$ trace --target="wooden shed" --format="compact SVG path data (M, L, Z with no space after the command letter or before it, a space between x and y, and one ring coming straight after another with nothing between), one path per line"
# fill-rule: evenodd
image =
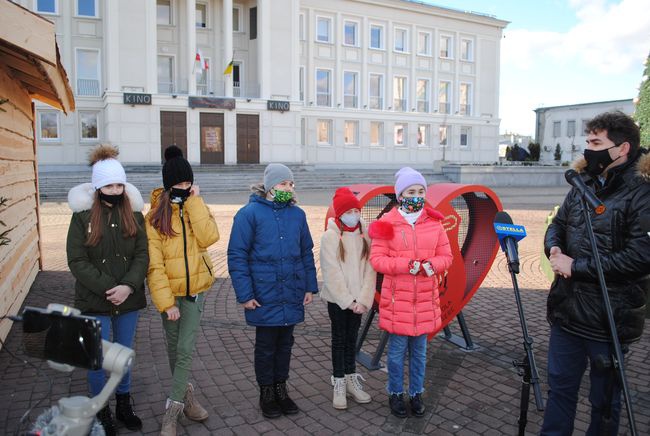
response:
M33 98L67 113L74 110L74 99L65 70L62 66L55 39L55 31L53 23L9 1L0 0L0 316L17 313L41 266L38 186ZM0 338L5 339L12 323L5 319L0 322Z

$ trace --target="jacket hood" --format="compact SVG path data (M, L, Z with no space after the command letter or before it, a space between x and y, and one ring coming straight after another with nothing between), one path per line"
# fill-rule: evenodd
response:
M645 181L650 183L650 150L644 148L640 148L635 166L636 166L636 175ZM585 157L581 155L572 162L571 167L579 173L584 173L587 165Z
M80 212L90 210L94 201L95 189L91 183L86 183L75 186L68 192L68 205L73 212ZM144 205L144 201L142 196L138 189L130 183L125 183L125 191L130 201L131 207L134 212L142 212Z
M330 217L327 222L327 230L333 229L331 230L339 235L342 234L342 230L339 227L336 222L336 218ZM366 234L367 232L367 224L363 218L361 218L360 221L362 233Z

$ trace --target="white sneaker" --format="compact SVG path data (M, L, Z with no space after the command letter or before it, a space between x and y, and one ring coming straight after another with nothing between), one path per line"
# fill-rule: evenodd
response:
M347 394L351 395L356 402L362 404L371 402L371 396L364 391L359 379L366 381L358 372L353 374L346 374L345 378L347 391Z
M347 408L346 387L346 378L336 378L332 376L331 378L331 382L333 386L333 407L336 409L342 410Z

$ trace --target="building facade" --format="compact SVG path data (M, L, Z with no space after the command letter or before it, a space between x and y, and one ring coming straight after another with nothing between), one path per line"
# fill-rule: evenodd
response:
M148 0L18 0L20 4L55 22L63 62L70 74L79 111L67 117L39 106L37 119L39 163L44 164L85 163L89 148L100 141L119 145L123 162L137 164L159 164L164 148L173 143L182 147L192 163L228 164L282 162L329 166L387 166L407 164L430 167L434 161L469 162L496 162L499 127L498 113L500 42L506 22L490 16L453 10L405 0Z
M571 161L583 153L586 142L585 126L590 119L603 112L618 110L630 115L634 114L634 106L633 99L627 100L618 100L539 108L535 109L536 117L536 140L541 146L540 161L551 162L555 160L556 148L560 148L562 162Z

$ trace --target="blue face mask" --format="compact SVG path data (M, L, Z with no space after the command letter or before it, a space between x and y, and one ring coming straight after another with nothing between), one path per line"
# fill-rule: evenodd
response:
M425 202L425 197L402 197L400 201L400 205L403 210L408 213L413 213L421 211L423 209Z

